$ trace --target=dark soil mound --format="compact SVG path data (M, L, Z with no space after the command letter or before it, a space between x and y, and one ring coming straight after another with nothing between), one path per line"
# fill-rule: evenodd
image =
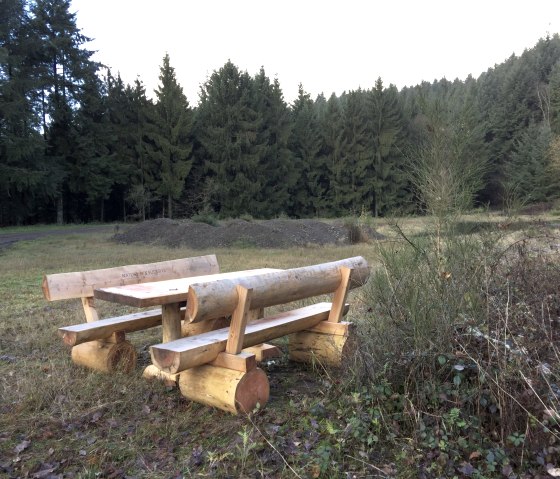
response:
M217 226L186 220L155 219L134 225L122 234L115 235L114 239L119 242L128 244L137 242L175 247L184 246L196 249L202 249L218 247L240 247L283 248L296 246L338 244L348 244L350 241L348 228L341 224L330 224L315 220L306 219L302 220L287 220L283 219L246 221L241 219L224 222Z

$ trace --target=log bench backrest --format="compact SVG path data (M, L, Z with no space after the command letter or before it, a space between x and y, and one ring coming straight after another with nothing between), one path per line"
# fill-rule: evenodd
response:
M345 313L348 290L364 285L370 274L369 266L363 257L353 257L345 260L248 277L235 280L220 280L190 285L184 321L194 323L223 316L232 316L231 325L218 332L181 339L151 347L152 362L166 372L175 373L214 359L220 354L225 358L238 355L244 348L315 326L322 320L337 325ZM272 306L330 293L334 293L332 303L324 303L286 312L275 316L249 322L249 312Z
M45 275L43 279L42 287L45 298L49 301L76 298L93 297L93 289L98 288L150 282L219 273L219 267L215 254L197 257L179 259L147 264L131 265L80 272L75 272Z
M344 260L259 275L235 280L221 280L191 285L189 289L185 317L185 321L196 322L232 315L239 302L239 286L251 291L250 298L250 308L254 310L327 294L335 293L344 282L348 280L348 288L345 283L341 289L341 297L334 299L333 303L344 303L346 291L365 284L369 276L369 268L365 259L361 257L354 257ZM344 279L345 271L351 271L351 276Z
M131 265L80 272L61 273L44 276L42 286L44 296L49 301L77 298L81 298L85 316L87 322L97 321L99 317L94 305L93 293L95 288L125 285L159 281L219 273L219 266L215 254L196 257L179 259L147 264Z

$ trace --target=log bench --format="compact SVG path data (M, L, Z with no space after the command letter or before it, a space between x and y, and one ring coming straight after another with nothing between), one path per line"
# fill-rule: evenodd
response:
M100 319L94 301L94 289L102 287L136 284L219 273L219 266L215 254L198 257L179 259L147 264L132 265L87 271L44 275L42 288L45 298L49 301L79 298L82 302L86 323L60 328L59 332L67 345L72 346L72 359L76 364L107 372L118 370L129 372L135 367L137 356L135 349L125 338L125 334L162 325L162 312L161 308L115 317Z
M235 414L251 412L257 405L264 406L268 400L269 390L267 375L256 365L255 356L245 349L289 334L289 353L292 360L303 362L319 362L324 365L341 366L350 353L351 344L351 323L341 321L348 310L346 301L349 290L363 285L369 277L369 268L364 258L357 257L334 262L274 272L233 280L226 279L189 285L184 321L188 324L202 323L226 316L232 317L230 326L154 345L150 349L153 365L159 370L162 377L177 380L182 394L188 398ZM332 293L332 302L322 302L293 309L269 316L263 314L264 308L284 304ZM255 319L254 311L261 311L260 317Z
M43 279L43 292L48 301L81 297L87 323L59 328L65 343L72 346L72 358L75 363L102 371L131 371L136 365L136 350L125 338L125 334L163 324L163 342L150 347L152 364L145 369L144 377L161 379L169 384L177 384L185 397L235 414L251 412L258 404L264 407L269 397L268 377L257 365L267 351L274 353L275 348L263 343L289 335L289 355L292 360L302 362L315 362L331 366L342 366L350 353L353 344L351 323L341 321L349 308L346 301L349 290L364 285L369 276L369 267L362 257L285 270L264 269L220 274L216 257L210 255L145 265L128 266L83 272L48 275ZM163 309L152 310L111 318L99 319L94 303L94 297L139 307L161 305ZM324 295L332 295L332 302L320 302L270 315L265 314L266 308L283 305ZM182 301L187 304L180 310Z

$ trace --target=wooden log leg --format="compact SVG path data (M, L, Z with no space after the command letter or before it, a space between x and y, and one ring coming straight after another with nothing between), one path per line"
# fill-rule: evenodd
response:
M193 323L181 322L181 336L184 337L193 336L229 326L231 318L224 317L198 323ZM158 380L163 382L167 386L177 386L179 379L179 374L174 374L163 371L154 365L148 365L143 372L143 377L148 380Z
M236 415L242 413L249 413L254 410L257 405L264 406L269 398L269 383L266 375L260 368L255 368L247 372L234 370L212 365L204 365L180 372L179 385L182 395L189 399L207 405L218 408Z
M354 335L349 328L346 334L332 334L314 331L303 331L291 335L289 339L289 356L291 360L298 362L312 363L317 362L324 366L337 367L341 367L345 365L355 351L356 343Z
M180 303L171 303L162 305L162 332L163 342L168 342L181 338L181 318Z
M163 382L167 386L176 386L179 378L179 374L175 374L164 372L154 365L148 365L143 372L143 377L148 380L158 380Z
M126 341L115 342L97 341L90 341L73 347L71 355L74 363L83 366L99 371L112 373L117 371L127 373L132 372L136 366L137 354L135 349L130 342Z

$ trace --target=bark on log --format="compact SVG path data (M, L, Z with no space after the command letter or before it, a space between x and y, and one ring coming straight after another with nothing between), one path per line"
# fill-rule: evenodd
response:
M365 259L361 257L355 257L344 260L265 274L233 280L222 280L192 285L189 288L185 318L186 322L199 322L222 316L227 316L231 315L238 303L237 284L253 290L251 308L255 309L282 304L307 298L335 292L342 281L341 267L352 268L352 274L349 289L355 288L364 284L369 277L370 269Z
M100 371L110 373L120 371L125 373L129 373L133 371L136 365L137 359L137 354L135 349L130 342L126 341L116 343L112 343L100 341L91 341L74 346L71 353L72 359L76 364Z
M249 413L254 410L257 405L264 406L269 398L269 384L267 376L259 367L246 372L233 370L210 365L204 365L181 372L179 379L179 386L182 394L188 399L227 411L234 414Z

